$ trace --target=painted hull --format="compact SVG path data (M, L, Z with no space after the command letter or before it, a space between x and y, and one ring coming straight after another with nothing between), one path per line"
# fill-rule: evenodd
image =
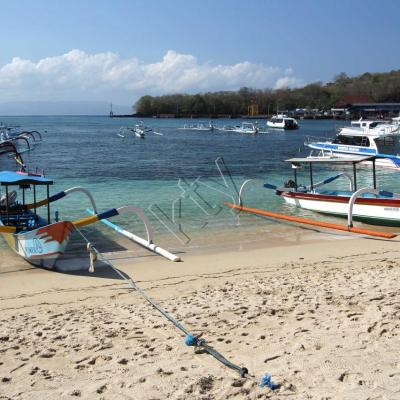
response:
M62 221L56 223L44 226L30 231L15 233L2 233L2 235L12 250L13 250L31 264L50 269L56 268L56 262L60 255L64 253L69 241L71 235L74 228L72 223L68 221Z
M356 200L353 209L353 219L374 225L389 226L400 226L400 200L383 198L360 198ZM346 196L339 196L309 193L289 192L280 192L279 195L283 197L286 203L305 209L325 214L328 214L347 218L349 207L349 201L350 197Z

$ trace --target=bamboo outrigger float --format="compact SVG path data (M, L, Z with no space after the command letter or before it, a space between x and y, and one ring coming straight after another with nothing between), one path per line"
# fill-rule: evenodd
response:
M98 214L94 199L90 192L83 188L77 187L66 190L50 196L50 187L54 181L38 174L31 174L24 172L18 172L2 171L0 175L0 185L5 188L5 193L0 199L0 232L8 244L13 250L27 261L34 265L50 269L57 269L57 261L60 255L64 253L74 230L126 212L135 213L145 225L147 234L147 240L125 231L131 235L130 239L152 251L174 261L180 261L180 258L159 247L154 245L151 225L143 211L139 208L131 206L110 209ZM50 204L74 192L82 192L87 196L92 206L94 215L74 221L51 221ZM38 186L46 187L46 198L38 201L36 190ZM25 191L33 187L33 203L27 204L25 200ZM10 191L10 187L19 187L22 191L22 201L18 203L16 191ZM44 218L37 213L37 209L47 205L47 218ZM63 266L62 271L73 270L77 268L71 265L70 267Z

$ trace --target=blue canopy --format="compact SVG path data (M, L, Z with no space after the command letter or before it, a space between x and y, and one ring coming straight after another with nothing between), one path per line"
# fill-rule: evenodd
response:
M26 173L22 173L7 171L0 171L0 184L4 186L7 185L27 185L31 184L36 185L52 185L53 181L49 179L39 176L34 175L30 175Z

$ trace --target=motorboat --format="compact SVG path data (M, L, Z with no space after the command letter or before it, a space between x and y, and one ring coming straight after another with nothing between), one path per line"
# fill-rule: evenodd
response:
M368 135L376 135L392 133L398 131L400 124L399 117L397 117L392 119L392 121L378 120L365 120L361 118L350 122L350 126L345 126L338 129L338 134L345 135L360 134L360 133Z
M297 120L284 114L279 114L274 116L269 120L266 123L269 128L276 128L280 129L291 130L298 129L299 127Z
M325 157L317 158L294 158L286 160L291 166L294 172L294 179L287 181L281 187L268 183L263 184L265 188L274 190L277 195L284 199L287 204L304 209L324 214L348 218L348 224L352 226L352 219L375 225L400 226L400 195L389 191L377 190L376 169L376 156L359 156L354 158L333 158L329 159ZM352 167L352 172L342 172L318 182L314 181L314 165L336 166L343 165ZM366 163L372 164L372 183L371 187L358 188L357 179L357 164ZM347 190L326 189L326 185L342 177L347 180L349 186ZM299 184L299 173L304 167L309 177L309 185Z
M308 137L304 144L311 149L315 151L319 151L320 156L341 157L377 156L376 164L380 166L391 168L400 168L400 118L396 117L391 122L383 121L368 121L364 120L352 121L349 127L340 128L336 136L332 139Z

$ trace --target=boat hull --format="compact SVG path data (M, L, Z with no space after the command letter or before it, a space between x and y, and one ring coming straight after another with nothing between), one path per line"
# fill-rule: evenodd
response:
M389 226L400 227L400 200L376 198L360 198L356 200L353 209L353 219L374 225ZM346 196L329 196L321 194L289 192L283 192L279 193L284 199L286 203L298 207L320 213L332 215L347 218L349 209L349 203L350 197Z
M15 233L2 233L2 235L12 250L29 262L34 265L50 269L56 268L56 262L60 255L64 253L74 228L72 223L68 221L62 221L56 223L44 226L30 231Z

